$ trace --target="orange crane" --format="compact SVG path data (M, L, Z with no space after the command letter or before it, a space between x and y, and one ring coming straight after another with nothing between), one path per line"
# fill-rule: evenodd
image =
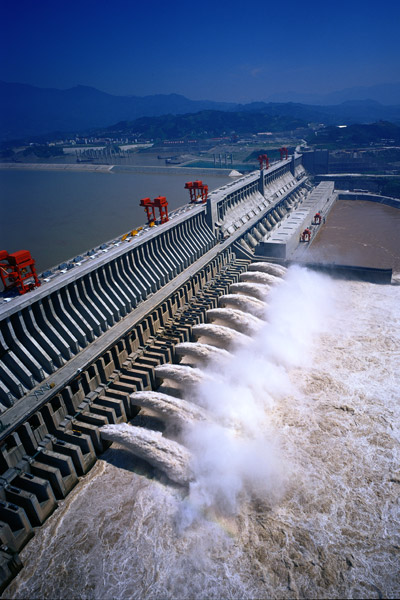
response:
M145 198L140 200L140 206L143 206L147 215L148 225L154 227L156 220L155 208L159 208L160 218L161 225L165 223L169 220L168 215L168 208L167 210L168 203L165 197L159 196L152 201L150 198Z
M262 171L264 167L264 161L265 163L265 168L268 169L269 167L269 159L267 155L266 154L262 154L258 156L258 160L260 164L260 171Z
M161 224L167 223L169 219L168 216L168 208L167 210L168 203L166 199L166 197L158 196L158 197L154 199L154 206L159 209L160 217Z
M303 232L301 236L301 240L304 241L310 241L311 239L311 230L308 228L306 228Z
M20 250L11 254L4 250L0 251L0 277L4 287L4 291L8 291L12 289L16 289L20 295L24 294L41 285L36 273L35 262L32 258L30 252L26 250Z
M285 156L285 159L288 159L288 151L287 147L282 147L279 149L281 161Z
M208 185L204 184L201 180L199 180L192 182L187 182L184 188L189 190L190 198L190 203L204 203L207 201L208 193Z

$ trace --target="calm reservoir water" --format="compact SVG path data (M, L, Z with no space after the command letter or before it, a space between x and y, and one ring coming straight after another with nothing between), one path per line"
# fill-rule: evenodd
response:
M146 197L154 198L160 195L167 197L170 211L189 202L188 192L184 188L185 182L199 178L208 184L210 191L232 180L222 174L199 176L197 172L179 174L112 173L57 171L0 170L0 203L2 214L0 221L0 249L6 249L9 253L22 249L30 250L35 260L39 273L120 235L145 223L145 210L139 206L140 199Z

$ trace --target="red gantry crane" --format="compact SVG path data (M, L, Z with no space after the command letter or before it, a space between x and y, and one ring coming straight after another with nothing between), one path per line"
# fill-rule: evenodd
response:
M288 159L288 151L287 147L282 147L279 149L280 155L281 160L286 159Z
M207 201L208 193L208 185L204 184L201 180L199 180L192 182L187 182L184 188L189 190L190 198L190 203L204 203Z
M11 254L4 250L0 251L0 276L4 287L4 291L8 291L12 289L16 289L20 295L24 294L41 285L36 273L35 266L35 262L32 258L30 252L26 250L20 250Z
M152 201L150 198L145 198L140 200L140 206L143 206L147 215L148 225L150 226L154 226L156 220L155 209L158 208L160 216L160 223L163 224L169 220L168 215L168 208L167 210L168 203L165 197L159 196Z
M321 224L322 218L322 216L320 212L317 212L314 216L314 224Z
M160 220L161 224L167 223L169 219L168 216L168 208L167 210L168 203L166 199L166 197L158 196L158 197L154 199L154 206L159 209L160 216Z
M265 163L265 168L268 169L269 167L269 159L267 155L266 154L262 154L258 156L258 160L260 164L260 171L262 171L264 167L264 161Z
M155 214L155 209L154 205L149 197L148 198L144 198L140 200L140 206L143 206L145 210L147 217L148 222L149 226L154 225L156 219Z

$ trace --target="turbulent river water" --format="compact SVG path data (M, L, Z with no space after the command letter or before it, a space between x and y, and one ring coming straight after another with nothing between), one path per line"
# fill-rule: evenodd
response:
M182 446L182 458L192 461L190 485L180 486L117 443L112 445L20 554L25 567L3 594L8 598L169 599L210 598L395 598L400 596L400 534L399 530L400 452L400 276L395 274L392 285L383 286L366 283L336 280L293 266L278 285L265 286L265 313L261 301L246 303L265 323L241 344L222 353L215 366L196 365L204 375L185 390L185 377L174 377L184 392L184 400L200 407L206 416L180 430L167 428L163 434ZM159 420L139 418L134 425L159 425ZM207 354L188 347L190 358Z
M210 410L215 421L186 442L198 458L198 480L188 489L169 483L163 474L152 470L121 446L114 444L21 553L25 568L4 594L14 598L189 598L398 597L400 590L399 565L399 431L400 415L399 398L400 286L378 286L366 283L331 281L319 275L293 268L269 302L269 322L244 350L239 350L213 385L206 383L194 399Z

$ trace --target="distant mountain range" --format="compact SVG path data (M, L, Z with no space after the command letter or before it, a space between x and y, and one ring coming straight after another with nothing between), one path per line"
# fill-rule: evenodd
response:
M400 82L394 83L379 84L373 86L355 87L349 88L325 94L301 93L293 92L279 93L271 95L266 99L266 102L280 102L278 103L292 102L315 105L333 105L351 101L357 101L372 100L384 105L396 105L400 104Z
M360 101L347 101L337 105L310 105L290 102L286 103L253 103L241 106L241 110L248 111L262 112L272 115L282 115L300 119L310 122L319 122L332 125L339 124L348 124L360 122L370 123L382 120L400 122L400 105L390 106L385 106L375 101L369 100L364 100Z
M194 101L177 94L148 96L144 97L128 96L114 96L100 91L92 87L78 86L65 90L42 88L23 84L0 82L0 140L7 140L23 138L54 132L77 132L93 128L107 126L122 120L132 120L144 116L159 116L163 114L180 114L209 109L217 109L228 110L235 105L206 101Z
M370 124L353 124L343 128L339 128L336 126L329 126L319 131L317 136L309 135L309 141L317 146L326 147L328 143L330 148L338 147L341 148L348 148L365 146L371 143L386 143L389 145L400 143L400 127L391 123L380 121L381 122Z
M194 114L201 111L252 112L267 115L277 124L278 117L306 122L321 122L332 125L342 123L347 124L359 122L370 123L381 119L400 123L400 84L389 84L372 88L353 88L354 94L362 95L362 90L379 90L382 96L388 97L391 88L393 98L398 98L398 105L383 105L373 99L348 99L340 104L322 105L287 102L259 102L242 105L233 103L191 100L181 95L175 94L140 97L134 96L115 96L87 86L79 86L64 90L41 88L24 84L0 82L0 141L24 139L26 141L33 137L56 132L75 133L97 128L107 127L122 121L133 121L141 117L158 117L164 115ZM350 97L350 89L336 94L346 94Z
M307 121L288 116L272 115L265 112L253 111L227 111L207 110L180 115L165 115L157 117L142 117L133 121L123 121L105 129L96 130L96 134L100 137L122 138L127 137L140 137L160 141L178 139L205 139L228 136L235 134L240 136L244 134L269 131L273 132L290 131L299 128L307 128Z

